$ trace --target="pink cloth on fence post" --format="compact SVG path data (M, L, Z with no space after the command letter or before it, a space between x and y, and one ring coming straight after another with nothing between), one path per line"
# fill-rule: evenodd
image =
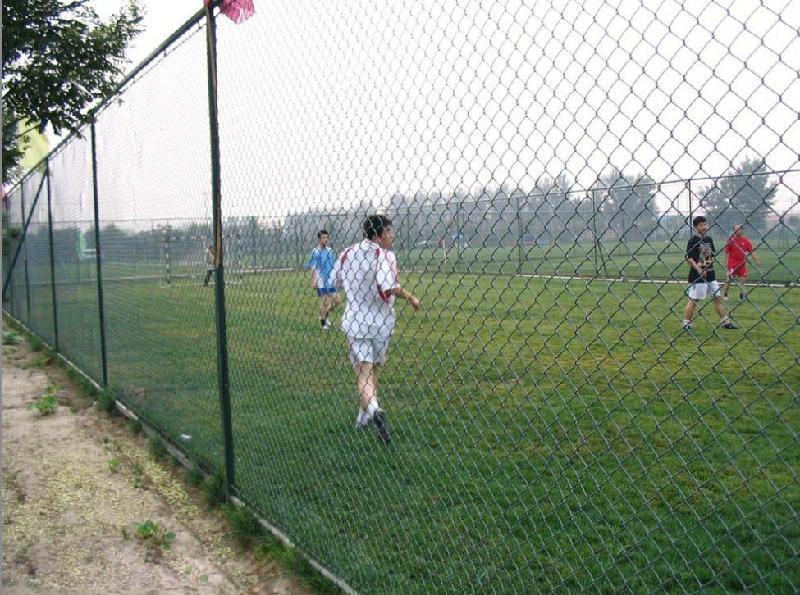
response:
M220 11L226 16L238 24L242 23L254 14L254 7L253 0L223 0L220 4ZM211 0L204 0L205 6L208 6Z

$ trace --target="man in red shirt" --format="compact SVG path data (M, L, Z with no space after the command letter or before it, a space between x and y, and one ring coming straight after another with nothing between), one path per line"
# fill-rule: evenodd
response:
M727 300L731 279L735 280L740 289L740 300L745 300L744 280L747 275L746 263L748 255L752 255L753 259L757 265L761 264L750 241L744 234L743 225L735 225L733 234L729 239L725 246L724 251L727 257L726 268L727 275L724 290L724 296Z

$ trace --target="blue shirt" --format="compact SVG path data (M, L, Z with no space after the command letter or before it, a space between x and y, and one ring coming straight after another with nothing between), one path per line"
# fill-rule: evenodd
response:
M330 247L322 248L318 246L312 250L310 257L305 266L308 269L315 269L317 276L317 288L328 288L332 287L330 276L334 266L335 260L333 252Z

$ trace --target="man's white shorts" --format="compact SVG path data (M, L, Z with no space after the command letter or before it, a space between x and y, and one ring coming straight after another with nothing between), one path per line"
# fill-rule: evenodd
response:
M716 281L712 281L706 282L698 281L691 284L687 290L687 294L690 299L695 301L705 299L709 297L717 298L720 297L721 291L720 284Z
M381 364L386 362L390 338L354 338L348 337L349 345L349 353L351 364L355 367L361 363L374 363Z

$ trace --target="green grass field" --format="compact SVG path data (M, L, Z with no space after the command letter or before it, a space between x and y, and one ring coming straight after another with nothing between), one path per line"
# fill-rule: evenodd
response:
M596 251L593 244L568 243L543 246L513 246L448 248L447 252L440 248L414 249L397 254L403 265L424 270L434 269L451 272L488 273L575 276L638 279L662 279L685 280L687 276L687 266L683 256L684 245L678 245L674 242L605 242ZM755 283L800 284L800 244L774 241L769 245L760 246L758 253L762 265L749 264L749 281ZM724 257L720 257L717 267L718 274L724 279Z
M385 448L373 433L353 430L356 407L354 380L341 331L320 331L306 272L252 275L226 290L237 491L308 553L363 592L426 593L569 591L585 588L610 591L770 589L782 593L800 589L800 568L797 564L800 453L799 289L753 288L750 302L732 304L742 331L719 331L710 303L704 307L693 337L679 333L684 286L463 274L405 274L403 282L423 299L424 309L415 314L403 303L380 393L394 429L393 443ZM200 287L197 281L165 288L150 280L105 284L110 383L120 398L206 466L219 467L223 452L217 392L213 289ZM90 284L57 286L63 351L96 376L98 337Z

